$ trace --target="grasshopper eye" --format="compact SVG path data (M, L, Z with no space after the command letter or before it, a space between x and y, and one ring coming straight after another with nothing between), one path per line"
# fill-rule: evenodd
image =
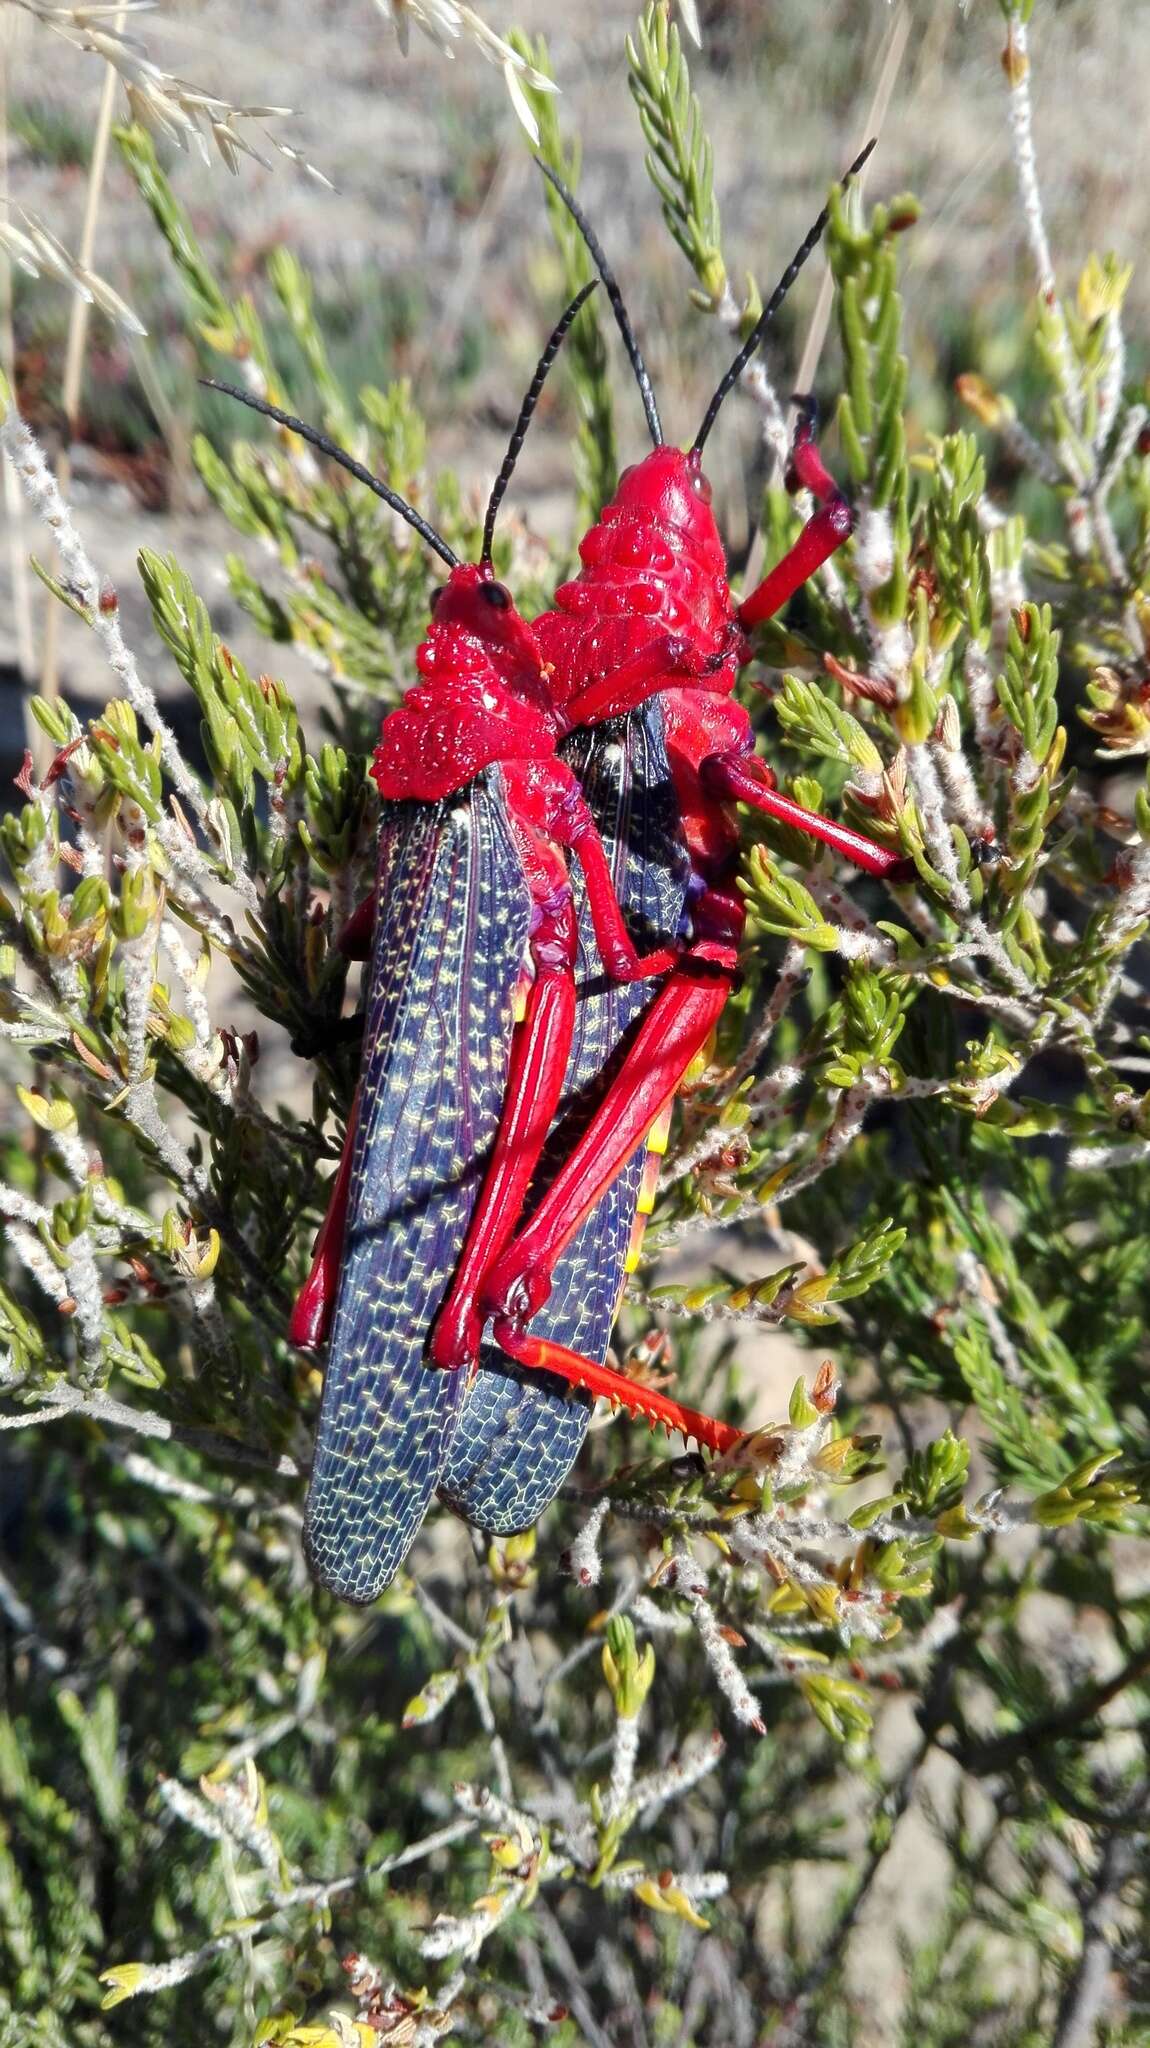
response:
M695 495L706 505L710 505L712 501L712 487L710 481L701 470L695 470L692 476L691 487Z
M496 582L489 582L481 585L481 593L484 601L494 609L505 611L510 609L512 605L511 593L502 585Z
M442 584L435 587L430 594L429 603L429 610L434 612L447 590L447 584Z

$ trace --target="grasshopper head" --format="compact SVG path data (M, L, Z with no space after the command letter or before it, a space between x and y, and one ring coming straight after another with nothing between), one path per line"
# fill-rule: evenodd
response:
M664 443L622 472L614 497L602 515L604 524L627 519L650 526L654 534L690 556L701 571L725 575L725 556L712 509L712 489L698 456Z
M465 672L480 681L489 676L533 704L546 701L540 655L532 628L522 619L508 589L494 577L489 565L462 564L454 568L433 599L429 631L416 659L423 676Z

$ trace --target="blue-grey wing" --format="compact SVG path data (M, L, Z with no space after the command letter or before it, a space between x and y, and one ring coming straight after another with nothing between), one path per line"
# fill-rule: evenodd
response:
M524 1372L489 1343L456 1425L441 1473L439 1490L449 1504L476 1526L502 1534L532 1526L563 1485L586 1434L592 1403L553 1377ZM661 709L654 701L625 720L574 733L561 751L579 777L606 846L618 895L638 943L645 951L678 935L684 915L691 873L665 750ZM645 1153L640 1147L565 1251L555 1269L552 1295L531 1324L531 1334L556 1340L599 1363L605 1358L623 1284ZM531 1191L536 1201L585 1128L633 1029L656 994L654 983L605 984L579 875L575 879L580 937L580 997L565 1092Z
M315 1576L346 1600L369 1601L387 1584L404 1559L434 1493L464 1390L464 1374L433 1369L424 1361L427 1335L454 1273L499 1120L506 1078L514 996L529 933L530 897L508 823L499 772L491 771L447 804L386 804L381 832L378 891L344 1257L339 1279L306 1514L306 1545Z

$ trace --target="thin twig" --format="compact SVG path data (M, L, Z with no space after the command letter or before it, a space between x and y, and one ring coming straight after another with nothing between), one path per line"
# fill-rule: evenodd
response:
M1037 1755L1052 1744L1074 1733L1097 1718L1102 1709L1130 1686L1141 1684L1150 1677L1150 1648L1143 1648L1112 1677L1077 1694L1062 1707L1028 1722L1025 1727L995 1741L950 1746L950 1753L957 1757L965 1770L981 1775L1001 1771L1029 1756Z
M1034 145L1027 26L1016 14L1010 19L1005 63L1010 87L1009 108L1012 144L1022 203L1025 232L1035 269L1038 292L1048 310L1062 392L1075 428L1081 429L1084 415L1084 401L1081 382L1073 356L1065 320L1057 299L1056 278L1046 227Z
M134 1408L100 1391L93 1392L62 1384L52 1389L49 1400L41 1407L0 1414L0 1431L25 1429L77 1415L159 1441L169 1441L224 1460L249 1466L292 1479L306 1476L306 1468L286 1454L276 1458L215 1431L182 1427L151 1411Z
M26 698L37 673L29 570L24 535L24 508L18 484L10 465L4 463L4 498L7 521L13 610L17 655L24 701L25 743L35 758L44 750ZM15 390L15 345L12 312L12 263L8 249L0 246L0 367ZM9 72L7 39L0 34L0 219L9 215Z
M197 818L210 844L217 843L205 794L185 763L175 736L163 718L152 690L143 682L134 657L123 638L118 605L101 605L101 579L88 555L69 510L35 437L12 403L0 425L0 440L28 500L55 538L66 579L84 609L86 620L103 646L109 665L135 713L159 739L162 763L178 795ZM244 870L230 870L227 878L250 910L258 910L259 900L253 880Z
M1083 1919L1083 1945L1081 1955L1067 1983L1060 2005L1051 2048L1089 2048L1098 2039L1097 2026L1112 2001L1113 1950L1115 1945L1115 1918L1124 1886L1136 1867L1136 1850L1131 1838L1112 1832L1102 1838L1097 1872Z

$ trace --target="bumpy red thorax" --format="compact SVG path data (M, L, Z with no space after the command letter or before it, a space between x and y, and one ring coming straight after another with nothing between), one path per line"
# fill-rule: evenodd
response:
M384 719L371 771L384 798L434 801L455 793L491 764L547 760L553 753L558 727L535 635L485 568L463 564L453 570L434 607L429 632L415 658L423 681L408 692L402 704ZM484 594L496 590L498 602Z
M723 547L711 508L711 488L696 457L663 445L623 473L615 495L580 545L581 575L556 591L555 608L537 619L534 630L541 653L554 667L553 689L557 703L567 703L599 676L617 671L664 634L688 642L696 663L694 677L668 672L659 691L664 708L667 743L686 840L700 871L712 877L724 874L737 844L737 831L727 809L701 790L697 769L706 755L744 749L752 743L747 713L728 696L749 651L730 593Z
M717 662L702 680L708 690L729 691L748 650L734 616L723 548L711 508L711 489L696 457L663 445L623 473L614 497L580 544L580 576L556 591L555 608L534 623L543 658L555 665L554 694L561 704L580 693L592 681L622 668L662 633L686 640L701 665Z

